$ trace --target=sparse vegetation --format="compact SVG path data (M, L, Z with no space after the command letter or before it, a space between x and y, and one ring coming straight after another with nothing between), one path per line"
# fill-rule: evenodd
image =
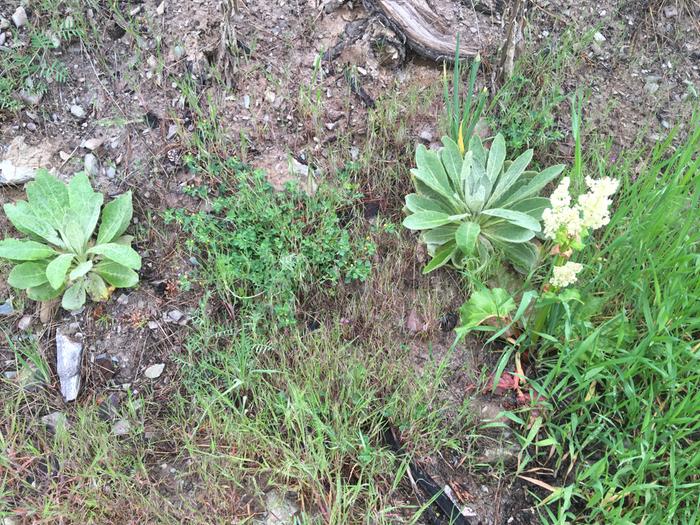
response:
M449 499L475 523L596 523L693 524L700 521L698 343L700 311L700 119L682 120L697 102L696 36L688 31L691 5L658 4L662 19L646 48L627 6L585 2L565 16L541 3L528 10L524 50L512 77L499 86L495 52L484 43L501 41L497 17L472 14L464 2L429 2L454 13L453 22L485 47L478 59L444 66L413 57L409 42L388 25L364 19L363 6L311 9L293 3L248 0L236 16L228 0L221 27L219 2L117 2L43 0L25 3L25 24L12 19L16 2L0 6L0 136L43 152L25 164L51 167L67 185L40 170L24 192L19 186L0 186L0 225L17 240L1 241L0 305L0 519L6 525L25 523L161 523L394 524L449 523L435 501ZM67 403L61 394L57 336L79 347L79 397ZM62 295L66 313L43 300ZM0 168L25 161L20 150ZM437 495L422 490L433 476ZM377 58L389 49L391 66ZM139 239L135 252L126 227ZM478 19L475 34L464 24Z

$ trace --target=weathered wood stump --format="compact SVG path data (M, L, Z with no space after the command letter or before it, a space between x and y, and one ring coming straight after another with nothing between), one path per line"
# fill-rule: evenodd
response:
M448 27L445 20L436 13L425 0L363 0L364 5L368 12L380 16L387 25L398 34L402 36L409 47L419 55L434 61L454 61L457 41L457 29ZM461 59L475 56L480 50L476 47L461 39L459 53Z

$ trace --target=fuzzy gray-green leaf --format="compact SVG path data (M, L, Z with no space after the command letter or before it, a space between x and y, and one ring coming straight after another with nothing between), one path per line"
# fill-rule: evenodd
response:
M74 257L74 254L62 254L53 259L46 268L46 275L49 282L53 289L58 289L63 286L66 280L66 276Z
M100 244L111 242L124 233L130 223L133 213L131 192L129 191L116 198L104 206L101 221L98 232L97 243Z
M85 282L83 278L72 285L64 292L61 305L65 310L72 311L79 310L84 304L86 299Z
M32 261L46 259L56 254L53 249L46 245L35 241L14 239L11 238L0 241L0 258L18 261Z
M103 255L104 257L133 270L138 270L141 266L141 258L135 250L129 246L115 243L106 243L104 244L99 244L89 249L87 253Z
M25 201L17 201L19 202L5 204L3 208L7 217L17 230L28 235L32 236L36 239L42 239L56 246L63 247L63 243L55 230L50 225L47 221L40 219L33 213L29 204Z
M103 195L94 191L86 174L82 172L77 174L69 181L68 188L70 211L82 228L86 238L89 239L92 235L99 219L100 211L103 201Z
M54 228L58 230L62 227L69 206L68 199L68 191L64 183L44 169L37 170L35 180L27 184L26 189L29 205L34 215L40 219L45 221Z
M19 264L13 268L9 274L7 282L11 286L18 289L25 289L42 285L47 282L46 271L46 262L27 262Z

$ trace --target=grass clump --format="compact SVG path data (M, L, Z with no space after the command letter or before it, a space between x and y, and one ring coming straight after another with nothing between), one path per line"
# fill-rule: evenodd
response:
M213 287L224 301L243 310L256 326L261 320L272 321L277 328L294 325L299 297L313 285L317 287L328 283L366 279L371 269L370 259L376 249L369 239L353 237L347 227L353 213L353 207L360 197L352 185L341 182L340 186L321 186L314 195L309 195L291 183L284 192L277 192L261 172L252 170L234 159L228 159L219 165L222 183L214 190L200 188L192 192L208 203L208 210L191 213L185 210L171 210L166 215L166 220L177 222L188 235L186 246L202 263L200 275L206 285Z
M700 518L698 494L700 490L700 421L697 416L700 405L698 357L700 320L700 195L700 131L695 120L695 131L677 151L672 148L673 135L654 149L638 178L630 176L630 164L618 163L616 170L623 183L616 210L596 249L585 252L581 260L586 270L580 281L582 304L565 316L546 349L539 389L548 398L552 414L543 426L553 449L555 470L567 483L544 500L551 504L544 511L547 521L561 523L578 516L586 516L586 523L697 523Z

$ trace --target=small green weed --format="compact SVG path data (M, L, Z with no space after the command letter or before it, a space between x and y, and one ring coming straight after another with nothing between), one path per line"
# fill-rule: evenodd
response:
M204 263L201 278L217 290L222 299L240 308L257 320L274 320L274 325L283 328L294 324L298 297L312 285L366 279L371 269L370 259L376 248L368 239L354 239L343 223L350 220L353 206L360 196L350 183L341 183L340 187L321 186L313 197L290 184L285 192L276 192L262 172L252 170L235 159L229 159L210 167L222 182L215 190L189 192L209 201L211 211L189 212L185 210L171 210L166 213L166 221L178 223L189 236L185 246Z
M26 45L13 45L0 52L0 114L17 111L23 107L23 98L43 96L51 83L65 83L70 75L69 68L53 53L63 45L77 39L83 39L86 35L85 22L81 14L83 9L66 9L66 16L56 16L61 3L54 0L44 0L32 6L32 13L27 28L20 31L28 31L28 37L23 39L18 30L13 30L12 42L26 42Z

